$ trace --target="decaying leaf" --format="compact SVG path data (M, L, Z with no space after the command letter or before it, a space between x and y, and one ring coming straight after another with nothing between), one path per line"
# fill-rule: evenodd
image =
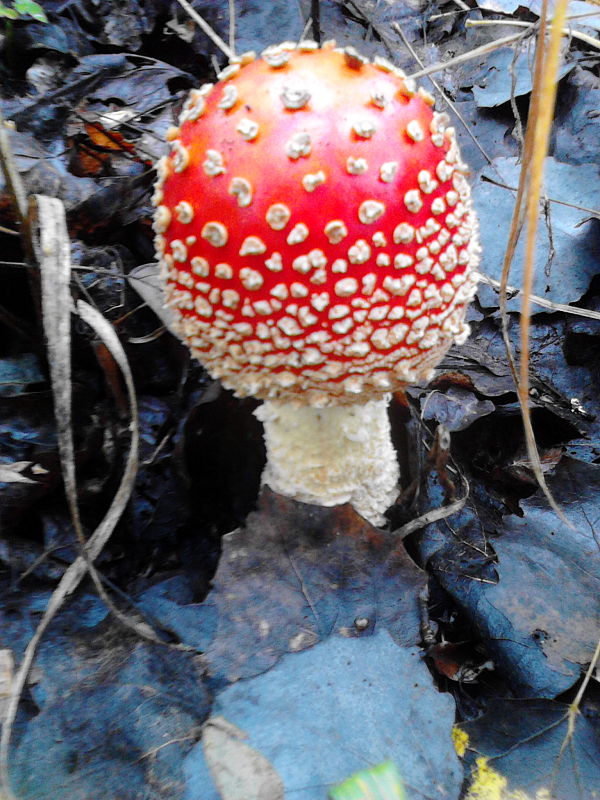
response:
M271 669L250 679L237 682L216 695L212 714L223 718L248 735L245 743L270 763L282 780L286 797L304 800L324 800L329 789L368 764L378 764L383 757L395 763L411 800L458 800L463 775L450 738L455 707L449 695L437 691L418 648L396 645L383 622L373 635L351 638L334 635L303 652L287 654ZM204 746L201 742L193 748L186 760L186 799L219 800L210 775ZM232 773L240 773L240 762L231 757L227 766Z
M577 302L588 289L593 276L597 273L600 254L595 223L589 221L590 212L577 208L594 209L600 191L600 177L589 164L573 165L560 163L553 158L546 158L544 193L551 203L539 209L544 217L540 225L536 251L533 293L546 299L563 303ZM494 208L494 214L481 215L481 237L485 260L481 268L491 277L499 280L514 201L514 194L506 188L517 186L520 166L513 158L498 158L494 162L495 169L487 168L482 173L482 180L473 188L474 204L481 208ZM517 286L523 285L523 248L521 243L517 248L510 275L510 283ZM483 306L498 306L497 294L484 284L479 286L479 297ZM520 300L508 301L509 310L520 307ZM502 176L504 187L497 185L498 173Z
M246 800L283 800L284 796L283 784L273 765L259 752L250 746L244 741L247 737L244 732L221 716L213 716L206 723L203 730L203 747L207 763L222 800L238 800L242 797Z
M431 527L422 537L419 545L424 558L428 559L443 586L469 614L472 622L498 668L523 697L554 697L572 686L579 677L582 668L591 661L600 633L600 549L597 544L600 521L600 466L564 458L547 481L573 526L562 523L538 494L521 502L523 516L507 515L501 519L492 517L480 499L472 499L473 504L451 520L449 527L443 522Z
M14 462L9 464L3 463L0 464L0 483L21 483L32 484L36 482L21 473L31 465L31 462L27 461L22 461L20 462Z
M471 769L470 787L465 800L541 800L546 797L555 800L594 800L600 797L598 777L600 773L600 746L594 729L584 717L579 715L569 744L563 750L563 743L568 732L568 706L549 700L495 700L492 710L472 722L461 723L455 740L459 741L467 764Z
M530 93L532 88L533 54L533 46L531 41L520 50L516 50L510 47L501 48L487 57L485 66L481 73L476 77L473 92L478 106L484 108L494 107L510 101L512 97L517 97ZM560 69L559 79L563 77L574 67L574 63L563 63Z
M210 674L217 685L258 674L273 665L285 653L302 651L334 633L352 637L368 635L383 625L398 642L412 646L420 640L418 596L425 586L425 575L411 560L393 535L374 528L347 505L334 508L325 508L297 502L263 488L259 511L250 515L244 528L226 535L212 591L205 602L217 615L217 633L204 657Z

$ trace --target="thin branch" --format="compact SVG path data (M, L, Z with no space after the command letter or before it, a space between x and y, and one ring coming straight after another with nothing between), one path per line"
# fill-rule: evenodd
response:
M28 211L28 207L25 189L17 169L11 149L7 131L7 124L0 110L0 164L2 168L10 195L14 205L17 216L20 221L22 226L26 226Z
M229 0L229 46L233 54L235 55L235 40L236 32L235 19L236 21L235 12L235 0Z
M320 19L320 0L311 0L311 8L312 28L313 38L319 45L321 42Z
M551 310L600 321L600 312L579 308L575 306L554 302L533 294L530 297L531 302L544 308ZM491 278L480 271L481 277L481 282L488 284L500 292L501 286L501 282ZM511 299L522 294L522 290L516 287L507 284L505 288L507 292L511 294Z
M494 169L500 177L502 177L493 164L493 161L483 148L471 130L468 124L453 102L444 91L439 83L434 78L429 78L437 91L460 121L468 134L485 159ZM398 24L394 22L391 27L398 33L407 49L416 62L424 70L423 63Z
M501 20L466 20L466 26L468 27L497 25L530 28L538 24L530 22L503 19ZM568 26L562 27L562 34L569 37L576 38L595 48L600 49L600 40L580 31L575 30Z
M600 209L595 209L561 200L547 195L544 200L557 205L560 205L589 214L592 217L600 219ZM484 175L482 178L483 181L487 181L498 187L514 192L518 191L517 187L511 186Z
M456 66L494 51L502 47L513 43L524 38L524 33L517 33L501 38L488 43L446 61L435 64L410 74L408 77L416 80L440 71Z
M234 57L234 52L221 38L205 20L195 10L187 0L176 0L188 14L190 17L224 54L230 59Z

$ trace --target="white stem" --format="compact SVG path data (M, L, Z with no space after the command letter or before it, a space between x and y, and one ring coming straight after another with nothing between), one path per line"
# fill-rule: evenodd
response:
M389 395L380 400L372 400L362 404L323 408L299 407L267 400L254 413L264 423L267 463L261 481L280 494L292 497L303 502L326 506L351 503L358 513L375 525L385 523L384 512L397 498L399 471L396 456L391 440L390 424L387 412Z

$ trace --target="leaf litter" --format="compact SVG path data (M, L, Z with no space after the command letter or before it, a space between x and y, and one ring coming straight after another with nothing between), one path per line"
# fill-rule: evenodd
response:
M511 375L499 344L497 295L484 286L473 314L474 336L464 348L449 353L432 391L410 395L432 427L442 422L452 428L454 464L473 486L469 505L449 519L432 523L406 540L420 570L389 536L354 520L349 512L302 508L263 493L259 509L244 523L260 464L231 471L257 444L240 408L224 394L208 404L210 385L165 334L146 342L144 337L161 328L120 277L153 259L149 224L150 165L188 87L211 78L211 58L217 54L181 11L158 14L156 4L46 3L49 26L24 20L14 27L25 59L5 60L4 114L17 123L8 133L29 193L37 191L62 198L68 211L69 232L93 268L76 289L95 302L123 337L147 422L144 467L133 485L133 511L120 523L100 568L118 581L113 588L126 610L134 603L164 641L202 651L202 656L145 642L119 651L122 628L106 617L105 607L82 587L42 638L37 662L54 677L30 673L27 690L42 712L22 703L13 778L24 797L44 797L48 763L54 766L55 782L47 789L85 798L100 770L115 772L106 797L208 797L215 790L198 756L200 726L211 715L223 714L252 747L261 713L283 718L257 754L274 765L287 789L293 777L279 765L301 766L294 741L303 719L288 720L270 704L273 685L282 687L282 702L293 703L304 663L321 673L350 647L357 665L329 682L352 693L356 674L387 653L399 679L378 681L399 719L406 712L436 715L437 702L445 706L442 728L407 745L454 766L441 774L433 761L409 785L417 796L461 796L458 764L446 750L452 707L447 693L437 694L417 655L416 645L424 638L423 602L426 573L436 615L431 627L459 641L466 634L495 666L470 684L457 683L458 706L466 719L481 712L478 743L500 717L533 773L557 759L556 743L550 751L528 750L521 714L504 712L502 703L544 702L558 717L565 712L554 698L575 684L592 655L597 617L598 552L595 549L598 447L598 323L545 314L533 319L531 400L535 427L551 488L577 527L562 526L536 494L525 452ZM598 261L597 193L591 165L597 158L599 121L592 102L599 87L592 56L574 38L560 87L551 158L546 163L548 204L542 208L535 293L559 303L595 309ZM33 571L22 582L5 538L43 547L42 530L51 538L51 511L61 507L56 431L48 413L44 378L3 396L2 463L41 464L36 485L8 484L0 496L2 529L0 610L6 617L0 647L12 649L21 664L23 651L49 596L47 587L70 571ZM483 215L484 271L498 278L517 178L518 124L515 108L524 121L528 102L527 66L524 50L503 50L437 75L493 163L476 179L476 204L495 215ZM498 31L465 28L463 11L442 24L418 11L378 4L321 2L322 38L337 37L367 54L384 54L409 71L417 70L393 23L400 21L425 66L492 40ZM102 457L117 468L126 454L127 435L97 410L119 391L117 372L111 378L90 360L90 334L74 328L74 388L76 413L84 408L86 395L97 407L75 434L89 455L102 433ZM242 50L301 35L306 21L299 3L238 8L237 39ZM209 439L227 442L223 471L212 480L227 486L232 510L225 515L208 496L195 525L184 508ZM339 774L325 774L320 798L327 784L365 766L347 757L354 733L339 747L338 708L326 690L321 695L321 730L331 732L327 752L339 758ZM168 665L165 687L182 680L197 711L188 717L183 696L152 708L141 729L136 711L149 701L134 692L113 688L138 682L164 690L161 676ZM77 459L84 471L81 504L86 521L91 507L109 503L118 475L98 477L99 458ZM2 301L14 317L35 325L25 282L0 264ZM7 328L1 363L26 366L32 350L15 325ZM195 4L226 41L229 3ZM431 477L429 492L422 492L420 512L440 507L446 501ZM366 697L362 720L396 735ZM571 753L587 748L595 765L597 746L587 733L570 740ZM1 226L14 229L8 191L0 185ZM459 135L477 170L486 159L459 125ZM1 232L7 261L24 261L13 237ZM521 84L514 94L510 68L497 68L516 53ZM497 762L512 786L520 786L516 761ZM245 698L260 692L259 714L242 715ZM92 726L99 745L91 752L77 716ZM110 662L111 654L126 666L93 671L99 655ZM423 691L411 700L402 692L417 673ZM182 720L148 738L153 719ZM87 641L69 607L83 615L91 635ZM558 799L572 800L572 785L558 782ZM494 104L480 108L492 73ZM15 607L28 608L26 625L9 616ZM70 656L60 656L59 637L71 636ZM398 752L397 764L406 783L411 767ZM390 755L383 744L369 758L383 762ZM108 712L121 706L124 723L120 728ZM225 536L212 590L206 588ZM495 0L495 10L511 15L515 10ZM519 255L510 282L520 285Z

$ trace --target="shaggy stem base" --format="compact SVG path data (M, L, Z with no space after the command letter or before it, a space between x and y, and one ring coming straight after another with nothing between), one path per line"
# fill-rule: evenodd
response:
M254 413L264 423L267 454L267 464L261 481L280 494L305 502L329 507L349 502L359 513L376 526L385 523L384 512L397 498L399 471L396 456L391 440L391 430L387 411L389 396L362 404L323 408L299 407L266 400Z

